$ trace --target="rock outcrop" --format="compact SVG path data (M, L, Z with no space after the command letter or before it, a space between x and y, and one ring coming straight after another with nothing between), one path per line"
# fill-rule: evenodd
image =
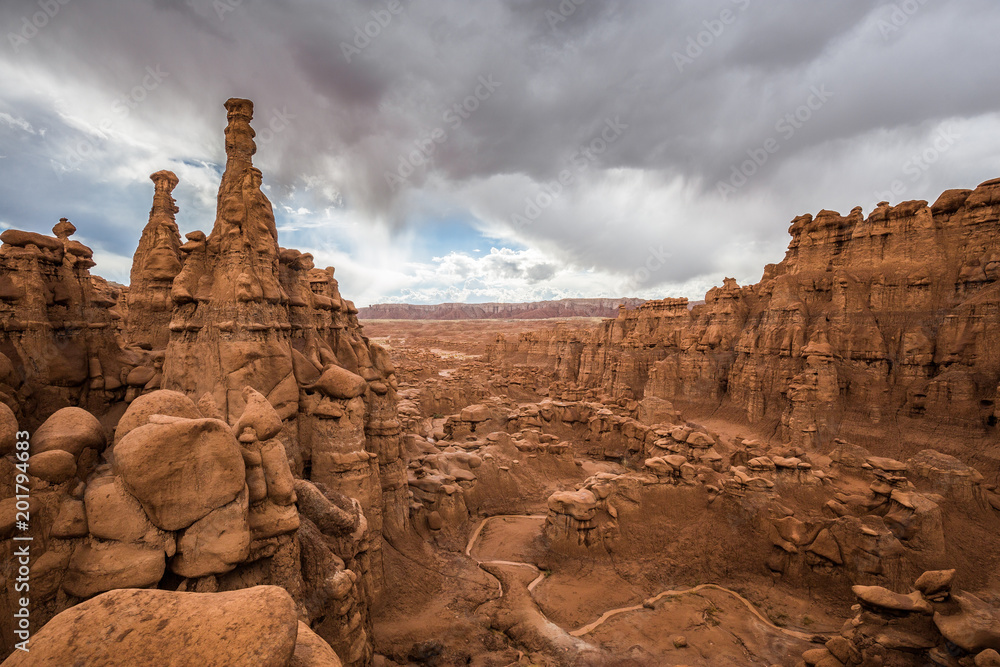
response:
M947 453L967 452L985 472L1000 469L1000 454L995 447L999 377L1000 309L1000 182L998 178L970 190L944 192L933 206L918 200L890 206L884 202L865 219L858 207L845 217L830 211L795 218L789 230L792 238L784 261L766 267L760 283L740 288L732 278L707 293L704 304L689 308L685 299L654 300L609 320L597 334L582 340L571 331L499 339L492 357L505 368L524 363L552 372L557 378L618 396L666 398L692 416L711 412L765 430L777 428L782 439L801 446L828 445L837 437L886 446L885 452L906 458L929 446ZM909 437L888 442L883 435L897 428Z
M0 418L4 476L0 554L11 561L15 478L31 486L32 622L36 627L62 612L72 612L93 596L126 588L156 588L207 593L274 584L288 591L295 608L289 632L294 641L298 616L322 637L306 648L253 664L331 664L338 658L351 667L369 664L372 656L371 609L382 591L382 532L400 536L408 532L406 474L400 453L395 371L385 352L364 337L353 303L341 297L333 268L315 269L310 255L279 247L272 206L261 190L262 173L253 166L252 102L233 98L227 102L226 165L219 191L218 212L211 234L193 231L182 244L172 194L179 181L169 170L153 173L153 206L135 254L130 287L120 290L89 275L92 251L69 238L76 229L65 219L53 229L54 237L9 229L0 236ZM22 475L14 467L15 430L31 432L31 451ZM13 647L9 613L0 624L7 653ZM0 608L16 607L15 591L9 589ZM36 640L58 653L58 638Z
M126 357L117 324L122 315L115 309L117 290L103 289L91 278L89 269L95 265L91 249L71 237L77 229L68 220L63 219L53 227L53 236L11 229L0 234L0 303L0 399L19 415L23 427L34 428L59 408L78 405L101 415L124 393L121 377L133 364Z

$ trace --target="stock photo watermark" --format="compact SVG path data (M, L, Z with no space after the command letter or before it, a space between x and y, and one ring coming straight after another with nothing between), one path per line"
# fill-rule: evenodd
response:
M14 528L18 531L12 538L14 545L12 555L11 570L14 574L13 589L19 596L12 599L14 610L12 614L14 634L19 641L15 643L15 649L28 652L31 633L30 602L30 586L31 544L33 537L29 535L31 516L30 487L29 482L30 434L26 431L16 431L15 456L17 462L14 466L15 515Z
M673 52L673 60L679 72L683 72L685 67L691 65L722 36L728 27L736 23L739 13L744 11L751 5L751 0L731 0L732 4L736 5L738 11L728 8L721 10L716 17L702 21L703 29L693 34L688 35L683 50Z
M834 94L823 85L812 86L809 95L803 104L778 119L774 126L777 136L771 136L759 145L746 151L748 159L732 164L729 179L717 181L717 190L723 201L727 201L730 196L746 185L753 176L781 149L782 143L790 140L813 118L815 113L821 109Z
M880 18L877 24L878 29L883 39L887 41L895 34L901 31L906 24L910 21L929 0L904 0L901 2L893 3L887 7L890 11L884 18Z
M414 149L398 155L395 171L384 171L384 177L392 192L396 192L416 171L429 163L440 145L444 144L451 136L444 127L440 126L432 130L424 132L422 136L413 141ZM458 130L503 84L490 75L478 77L476 86L470 94L443 112L442 119L453 132Z
M584 4L588 0L560 0L555 10L551 9L546 10L545 14L546 20L549 26L550 32L554 32L560 24L565 22L576 13L578 7Z
M647 283L656 272L667 266L667 261L673 256L662 244L657 247L649 246L646 258L631 275L618 282L615 290L621 295L630 294Z
M374 9L369 12L371 19L363 24L354 26L354 35L352 42L340 41L340 47L347 63L351 63L353 57L361 54L392 22L394 17L403 13L405 9L401 0L388 0L384 8Z
M39 10L30 15L22 17L20 26L17 32L8 32L8 41L16 53L50 23L58 14L63 6L67 5L72 0L36 0Z
M259 146L264 146L271 142L277 135L282 133L291 126L291 121L297 117L289 112L286 107L282 107L281 111L275 108L270 109L268 123L263 129L256 131L255 143Z
M150 95L170 74L162 69L160 65L145 67L145 74L139 83L113 100L110 107L112 115L105 117L97 124L96 129L103 139L113 130L117 123L128 118L132 112L148 99ZM52 167L60 180L63 173L76 170L87 160L94 156L99 149L98 143L94 136L88 135L78 140L67 149L59 160L51 159Z
M622 136L629 127L617 116L613 119L605 119L604 125L598 134L586 144L579 147L569 161L573 168L563 169L554 180L542 186L536 195L526 197L523 212L511 214L510 220L514 227L520 229L537 220L544 210L552 206L567 187L571 186L579 175L583 173Z
M887 201L904 196L910 185L914 184L936 164L941 158L948 151L961 139L961 135L952 128L944 129L938 131L928 146L918 153L911 156L900 166L901 175L909 178L905 181L901 178L893 179L887 190L874 192L877 201Z

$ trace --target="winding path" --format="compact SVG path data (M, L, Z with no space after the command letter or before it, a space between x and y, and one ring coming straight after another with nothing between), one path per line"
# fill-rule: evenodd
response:
M740 602L761 622L773 630L796 639L811 642L824 642L831 637L820 633L806 633L777 626L759 611L751 602L735 591L716 584L706 583L683 589L673 589L664 591L646 600L641 604L613 609L605 612L596 620L575 630L567 632L570 636L579 638L592 632L612 617L625 613L647 609L663 597L690 594L706 589L712 589L731 595ZM545 520L547 515L497 515L484 518L470 536L465 552L467 556L475 560L481 569L488 573L482 565L502 565L531 568L538 573L538 577L527 586L529 593L545 578L545 573L531 563L500 560L482 560L471 555L472 551L488 521L500 519L517 518L537 520ZM498 578L497 579L501 598L504 592Z

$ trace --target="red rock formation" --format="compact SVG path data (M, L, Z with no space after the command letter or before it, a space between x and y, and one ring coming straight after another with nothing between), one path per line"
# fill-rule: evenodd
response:
M166 347L170 333L168 327L173 307L170 295L173 280L181 270L180 255L181 240L175 217L178 209L171 194L178 183L176 175L169 171L160 171L149 176L155 185L154 199L148 222L142 233L139 244L133 258L128 299L127 337L129 342L148 349L162 349Z
M552 370L560 377L619 396L665 398L693 416L717 411L735 421L747 421L762 430L776 428L781 439L806 446L831 442L838 435L866 443L883 442L893 455L911 455L928 445L945 450L990 443L983 451L968 451L988 471L1000 467L996 446L997 394L1000 375L1000 182L998 178L971 190L947 190L932 207L923 201L905 202L893 207L883 203L865 219L858 207L845 217L830 211L795 218L789 230L792 238L784 261L766 267L761 283L741 288L731 279L708 292L704 304L688 309L683 299L648 302L635 311L623 311L586 344L560 333L498 341L493 358L510 364L527 363ZM889 442L885 434L897 428L912 436L913 442Z
M34 427L59 408L72 405L86 407L102 415L112 401L121 398L116 392L122 385L119 378L123 365L123 342L118 335L116 322L121 316L114 308L115 302L93 283L88 270L94 265L91 249L70 238L76 229L68 220L62 219L53 229L53 236L10 229L0 234L0 319L4 323L0 335L0 399L22 417L21 426Z

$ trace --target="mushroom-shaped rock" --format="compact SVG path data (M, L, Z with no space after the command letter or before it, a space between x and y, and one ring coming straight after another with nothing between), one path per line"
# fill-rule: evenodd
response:
M212 511L234 500L245 487L245 467L239 444L228 425L218 420L169 418L153 416L150 424L133 429L115 447L115 468L128 489L140 502L154 524L163 530L178 530L189 526Z
M232 430L238 437L245 427L252 427L261 441L268 440L278 435L282 427L282 421L273 407L263 395L252 388L248 387L243 391L247 402L243 413Z
M597 503L597 497L589 490L584 489L574 492L565 491L552 494L548 500L548 509L554 513L568 515L579 521L589 521L596 515Z
M233 592L205 593L126 589L111 591L75 606L57 615L32 637L30 653L16 651L3 665L7 667L34 665L197 665L207 667L220 667L232 665L253 665L257 667L286 667L292 659L298 630L295 603L285 590L276 586L258 586Z
M167 390L159 390L138 397L132 401L117 425L114 441L116 445L132 430L148 423L151 415L163 415L193 419L199 419L203 417L193 401L183 393Z
M352 399L364 393L367 388L367 381L359 375L338 366L330 365L324 371L312 387L324 395L337 399Z
M76 458L87 448L101 450L105 444L105 436L99 421L87 411L76 407L67 407L56 411L37 429L31 440L32 452L36 454L57 449L69 452Z

